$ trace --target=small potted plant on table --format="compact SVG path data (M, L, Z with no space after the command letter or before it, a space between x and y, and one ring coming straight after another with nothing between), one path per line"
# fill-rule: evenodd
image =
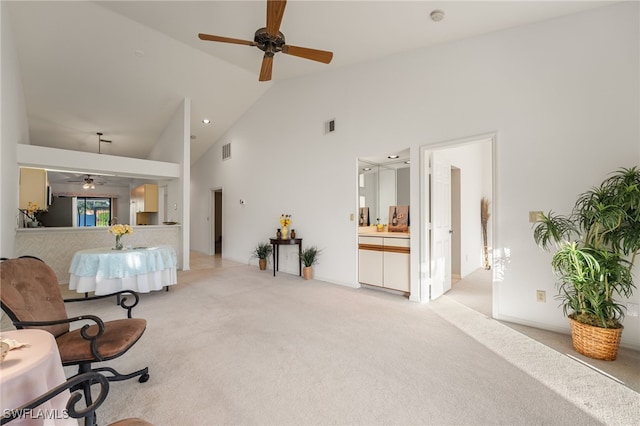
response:
M540 217L534 229L534 239L541 248L550 251L555 248L551 265L558 278L559 299L565 313L570 320L574 348L581 354L597 359L615 360L623 328L622 323L626 307L614 298L618 296L631 297L634 287L632 269L640 248L640 170L636 167L620 169L596 187L580 195L574 206L572 213L568 216L555 215L552 211Z
M256 247L253 252L253 257L258 258L259 262L259 270L266 270L268 259L272 252L273 247L268 243L260 242Z

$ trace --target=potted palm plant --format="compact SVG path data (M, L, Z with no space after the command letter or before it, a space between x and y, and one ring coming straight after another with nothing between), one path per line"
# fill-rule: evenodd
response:
M543 250L554 251L551 263L552 268L557 275L558 295L563 311L570 321L574 348L580 353L596 359L615 360L623 328L622 323L626 307L615 298L631 296L634 288L632 269L640 249L640 170L636 167L619 169L599 185L579 196L570 215L564 216L550 212L541 216L534 228L534 240Z
M260 270L266 270L268 261L268 258L271 254L273 248L271 244L262 242L257 245L252 254L252 256L259 259L259 266Z
M312 266L318 262L318 258L321 251L315 246L312 246L302 249L299 255L300 259L304 266L302 271L304 280L308 280L312 279L313 275L313 270Z

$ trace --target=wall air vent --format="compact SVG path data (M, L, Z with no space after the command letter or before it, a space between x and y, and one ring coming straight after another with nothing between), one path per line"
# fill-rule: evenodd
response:
M227 160L231 158L231 143L228 143L222 146L222 160Z
M325 122L324 125L324 133L326 134L331 133L335 131L335 119L331 119L331 120Z

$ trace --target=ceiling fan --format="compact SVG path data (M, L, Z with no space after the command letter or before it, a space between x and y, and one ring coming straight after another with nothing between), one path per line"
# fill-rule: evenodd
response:
M254 46L265 52L262 62L259 81L270 81L272 76L273 56L278 52L316 61L327 64L331 62L333 56L332 52L295 46L286 44L284 35L279 31L286 5L286 0L267 0L266 21L266 27L260 28L255 32L254 41L231 38L200 33L198 36L201 40L221 42Z
M72 183L82 183L83 190L84 189L95 189L96 184L97 185L101 185L104 183L102 182L98 182L94 180L91 176L92 175L86 175L86 177L81 180L70 180L67 182Z

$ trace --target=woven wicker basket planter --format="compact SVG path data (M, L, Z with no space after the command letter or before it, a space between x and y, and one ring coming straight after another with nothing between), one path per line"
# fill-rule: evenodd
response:
M602 360L612 361L616 359L623 329L622 327L617 329L597 327L581 323L569 318L574 349L578 352L591 358Z

